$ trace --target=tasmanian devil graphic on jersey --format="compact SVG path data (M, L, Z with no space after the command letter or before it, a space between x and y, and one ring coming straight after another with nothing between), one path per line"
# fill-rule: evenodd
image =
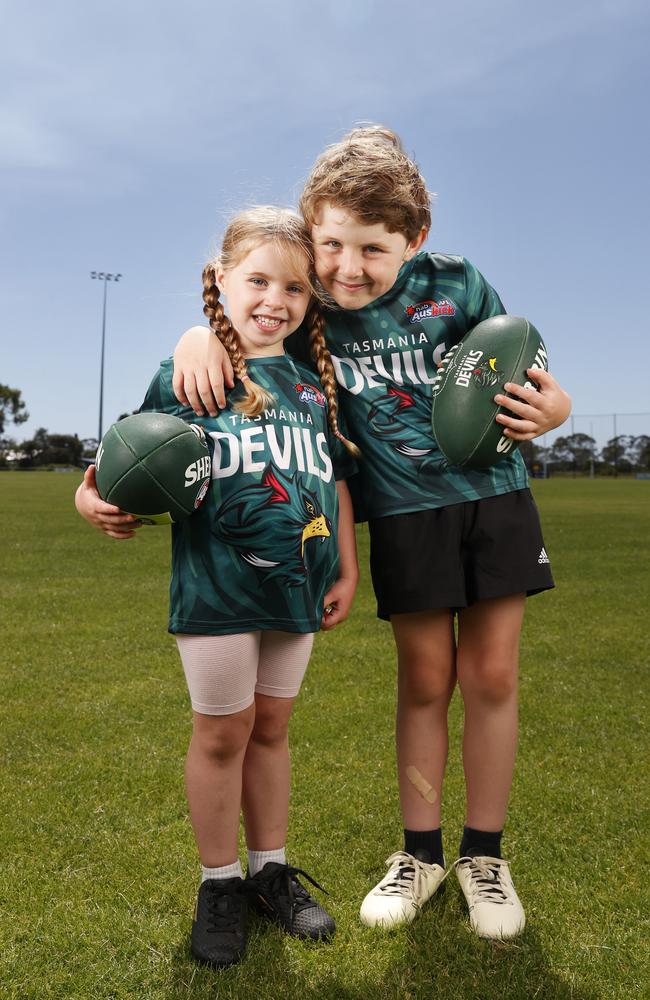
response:
M267 580L276 577L290 586L298 586L304 583L307 573L305 562L305 546L316 538L324 545L331 537L331 522L322 510L317 495L307 488L298 471L287 477L270 462L265 470L259 483L247 486L231 495L217 512L213 529L218 538L236 549L242 559L260 571ZM287 554L282 560L277 560L278 550Z
M389 386L386 393L375 397L368 412L368 428L370 433L387 444L401 455L409 459L421 467L431 461L433 450L427 419L421 416L414 390L393 384Z

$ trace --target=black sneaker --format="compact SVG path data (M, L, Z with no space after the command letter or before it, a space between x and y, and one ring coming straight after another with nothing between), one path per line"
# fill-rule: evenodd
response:
M300 938L322 939L331 936L335 930L335 923L333 919L307 891L295 876L299 874L307 878L310 883L323 891L322 887L303 870L284 864L273 862L267 862L261 871L254 876L247 876L246 882L251 899L262 914L275 921L288 933Z
M246 946L247 928L247 895L244 880L239 876L226 879L208 879L202 882L198 893L195 916L191 936L191 952L198 961L220 968L236 964L242 957Z

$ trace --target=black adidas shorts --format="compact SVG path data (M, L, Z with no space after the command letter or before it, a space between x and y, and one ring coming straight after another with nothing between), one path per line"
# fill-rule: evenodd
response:
M545 550L537 508L529 488L488 498L429 510L382 517L369 522L371 550L370 557L372 581L378 604L377 617L388 621L391 615L443 608L459 609L483 600L524 593L529 596L554 587L549 561Z

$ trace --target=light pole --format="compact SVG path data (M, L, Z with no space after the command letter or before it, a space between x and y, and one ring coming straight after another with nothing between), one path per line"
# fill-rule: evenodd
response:
M98 443L102 440L103 421L103 394L104 372L105 341L106 319L107 282L112 280L117 282L122 278L122 274L116 274L92 271L90 273L91 278L103 281L104 285L103 298L102 325L101 355L100 370L99 418L98 433Z

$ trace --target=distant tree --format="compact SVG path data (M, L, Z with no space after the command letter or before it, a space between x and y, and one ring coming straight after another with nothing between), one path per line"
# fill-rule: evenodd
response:
M634 467L638 471L650 471L650 436L646 435L640 435L635 437L629 451Z
M13 439L5 436L0 436L0 468L7 468L11 463L11 458L15 455L18 450L17 442Z
M24 401L21 398L21 391L0 383L0 435L4 432L5 424L10 421L17 425L24 422L29 419L29 414L26 410Z
M46 451L47 457L47 464L73 465L77 466L81 465L81 459L83 451L83 446L81 441L76 434L74 435L50 435L48 439L48 446Z
M83 444L77 435L50 435L45 428L39 428L36 432L33 439L23 442L20 446L22 456L18 463L22 467L36 467L53 464L64 465L81 465L81 458L83 451Z
M82 449L82 457L94 457L97 451L99 442L98 442L97 438L92 437L90 438L81 439Z
M583 433L576 433L571 435L558 437L551 447L549 455L551 461L565 470L586 471L590 469L591 465L597 458L597 448L595 439Z
M38 428L32 439L22 442L20 448L22 456L18 463L22 467L31 467L38 464L44 464L40 459L41 455L46 451L48 440L48 431L44 428Z
M626 472L631 471L635 463L634 443L635 439L632 435L619 435L608 440L601 452L601 461L611 470Z

